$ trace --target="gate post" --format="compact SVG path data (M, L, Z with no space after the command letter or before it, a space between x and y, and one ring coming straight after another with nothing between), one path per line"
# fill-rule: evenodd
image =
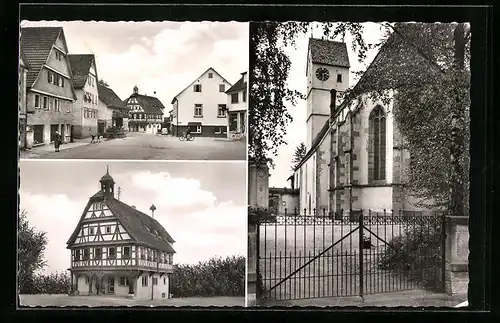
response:
M358 231L359 237L358 242L359 240L359 261L360 267L359 274L360 292L359 296L363 299L364 289L364 274L363 253L363 224L364 226L363 217L363 211L361 211L359 215L359 227ZM351 213L352 215L352 210Z
M468 289L468 284L469 280L468 273L468 258L469 252L468 243L469 239L468 224L468 216L446 216L445 235L445 264L444 268L445 290L449 295L462 294L466 294Z
M247 306L256 306L258 302L260 281L259 280L259 226L260 220L257 214L252 214L248 213L248 239L247 262ZM266 164L249 163L248 186L248 206L254 208L268 208L269 200L269 187L268 183L269 177L269 170Z

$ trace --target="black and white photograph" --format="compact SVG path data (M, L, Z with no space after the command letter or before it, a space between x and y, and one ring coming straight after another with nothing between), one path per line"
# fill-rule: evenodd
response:
M41 21L24 21L20 21L20 41L19 116L20 120L19 143L21 158L60 159L193 160L245 160L247 156L247 118L248 22L171 22Z
M245 306L245 281L247 221L246 194L247 162L160 162L133 161L21 160L20 165L20 206L18 242L18 263L19 305L23 307L115 306ZM222 174L226 180L219 181Z
M247 290L248 306L360 306L467 307L469 238L469 168L470 50L472 34L469 23L369 22L267 22L250 23L249 150L249 176L248 273Z

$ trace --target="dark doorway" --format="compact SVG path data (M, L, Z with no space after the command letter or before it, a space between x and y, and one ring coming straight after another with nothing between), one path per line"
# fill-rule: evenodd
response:
M34 143L37 144L42 143L45 141L43 140L44 134L44 125L35 125L33 126L34 134Z
M105 122L103 121L98 121L98 130L97 130L99 134L103 134L105 131Z
M108 277L108 294L114 294L114 290L115 280L113 276L109 276L111 277Z
M50 132L50 142L54 142L55 136L55 132L57 132L59 128L59 125L51 125Z

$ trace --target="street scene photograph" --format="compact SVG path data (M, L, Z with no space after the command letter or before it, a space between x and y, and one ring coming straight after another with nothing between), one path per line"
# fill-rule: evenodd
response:
M21 160L20 165L20 198L18 232L18 307L117 306L245 306L245 281L247 221L246 198L246 162L167 162L123 161L117 162L65 160L46 161L42 160ZM222 173L226 180L219 181Z
M471 27L469 23L369 22L268 22L250 23L249 144L247 306L349 306L468 307L469 206L470 76Z
M19 146L21 159L118 159L141 160L247 160L247 144L248 22L173 22L25 21L20 22L19 69Z

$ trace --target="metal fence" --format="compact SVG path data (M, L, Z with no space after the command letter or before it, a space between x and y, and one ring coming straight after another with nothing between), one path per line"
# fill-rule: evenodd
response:
M424 212L400 210L396 212L389 211L355 210L333 212L329 213L325 210L321 212L303 210L303 212L286 212L281 215L266 214L259 218L258 275L260 281L259 299L277 299L275 300L348 296L417 289L443 289L444 257L444 214L436 212Z

